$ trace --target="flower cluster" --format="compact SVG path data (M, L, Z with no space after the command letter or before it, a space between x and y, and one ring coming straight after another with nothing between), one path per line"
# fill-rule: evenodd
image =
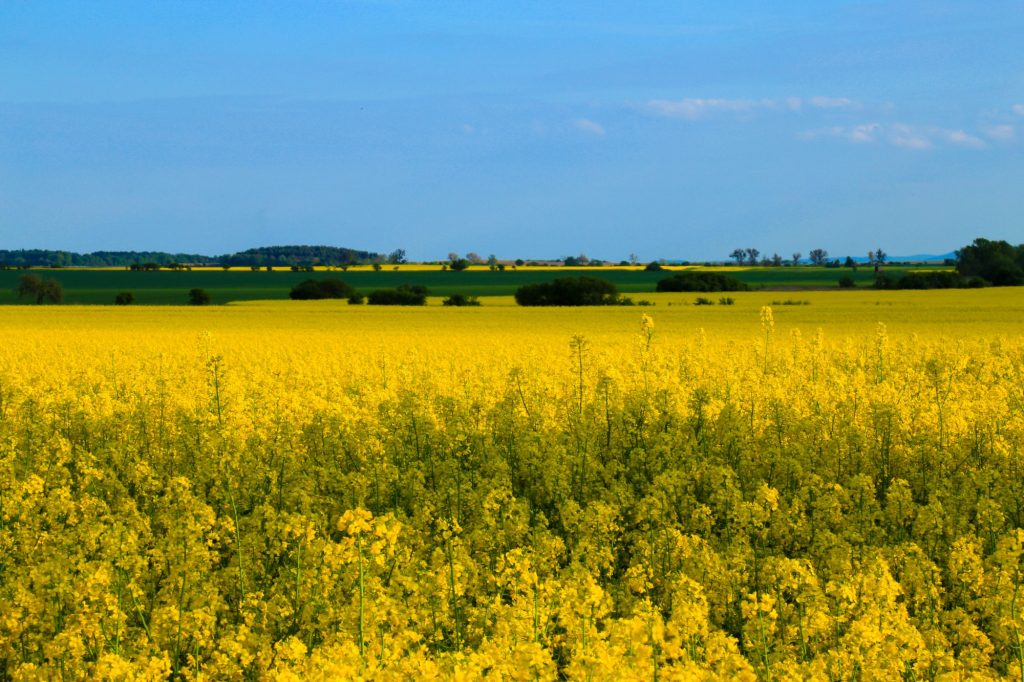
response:
M0 341L0 679L590 679L595 680L1020 679L1024 657L1024 472L1024 339L948 342L878 330L865 336L782 333L770 308L750 317L746 342L680 330L646 316L613 339L597 323L563 335L534 332L525 323L553 312L508 310L524 325L476 326L468 315L442 330L432 310L353 313L349 321L292 322L254 310L172 311L173 325L140 309L131 324L111 322L109 311L80 312L77 321L46 325L34 310L12 313ZM402 316L402 333L372 334L372 316Z

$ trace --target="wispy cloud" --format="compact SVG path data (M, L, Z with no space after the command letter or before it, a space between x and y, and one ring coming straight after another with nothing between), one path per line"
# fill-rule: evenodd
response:
M998 124L988 126L983 129L984 134L991 139L1003 142L1010 142L1014 140L1016 136L1016 130L1014 126L1009 124Z
M607 134L605 128L599 123L590 119L585 118L581 118L574 121L573 125L577 130L587 134L599 137L603 137Z
M1014 104L1011 108L1014 113L1021 116L1024 116L1024 104Z
M761 100L706 98L686 98L681 100L650 100L646 106L647 110L657 115L673 118L680 118L690 120L696 120L714 113L746 113L757 109L774 108L775 100Z
M979 137L962 130L932 126L924 127L900 123L884 123L872 122L853 126L838 126L807 131L801 134L803 139L836 138L859 144L883 144L910 150L928 150L939 144L945 144L974 149L983 149L988 145Z
M849 98L841 97L813 96L808 101L811 107L822 109L847 109L860 108L860 103Z
M981 149L987 146L983 140L962 130L952 130L936 129L934 133L937 136L955 145L975 149Z
M822 96L803 97L791 96L782 98L742 99L714 98L686 98L678 100L655 99L647 101L643 108L651 113L659 116L689 120L696 120L719 114L748 115L757 111L782 111L799 112L805 109L862 109L861 103L850 98Z

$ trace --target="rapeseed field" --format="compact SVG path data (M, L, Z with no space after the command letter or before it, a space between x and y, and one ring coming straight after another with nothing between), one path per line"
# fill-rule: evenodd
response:
M519 309L487 298L479 309L385 309L326 302L258 302L214 308L7 307L0 310L0 679L61 679L964 680L1024 679L1024 295L1009 289L941 292L765 292L736 294L732 305L695 306L685 294L651 296L654 306L595 309Z

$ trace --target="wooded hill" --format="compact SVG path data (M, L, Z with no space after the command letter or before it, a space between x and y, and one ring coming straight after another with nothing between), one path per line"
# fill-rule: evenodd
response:
M127 267L136 264L153 263L161 265L176 263L200 265L261 266L320 265L341 265L383 261L385 256L372 252L332 246L313 246L293 245L260 247L231 254L213 256L194 254L142 251L97 251L83 254L69 251L32 249L26 250L0 250L0 265L11 267L27 266L37 267Z

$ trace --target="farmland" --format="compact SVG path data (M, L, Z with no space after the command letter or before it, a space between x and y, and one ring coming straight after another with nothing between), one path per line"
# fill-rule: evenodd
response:
M1019 600L1024 552L1020 450L1024 441L1024 297L1017 288L937 292L818 292L762 292L736 293L734 305L694 306L688 294L652 294L654 308L522 309L501 296L476 309L357 307L338 302L246 302L217 307L10 306L0 315L0 679L480 678L531 679L1021 679L1023 616Z
M442 271L439 266L403 265L396 270L390 265L377 272L365 265L344 271L305 273L281 269L271 272L236 268L226 271L216 268L198 268L191 271L167 271L143 272L114 269L36 269L32 273L59 281L63 285L65 303L110 305L119 292L131 290L137 303L149 305L179 305L187 303L187 292L193 288L202 288L209 292L215 305L235 301L286 299L292 286L311 277L339 277L362 291L411 284L424 284L436 295L510 296L520 286L568 275L590 275L610 280L625 294L653 292L657 282L672 272L647 272L640 268L615 267L597 268L569 268L527 267L495 273L484 267L475 267L463 272ZM850 274L861 288L870 286L875 276L871 268L850 269L801 266L796 268L738 267L712 269L730 274L753 287L788 288L835 288L840 277ZM18 303L14 288L24 271L4 270L0 272L0 303ZM892 267L886 269L893 275L909 270L935 270L940 266Z

